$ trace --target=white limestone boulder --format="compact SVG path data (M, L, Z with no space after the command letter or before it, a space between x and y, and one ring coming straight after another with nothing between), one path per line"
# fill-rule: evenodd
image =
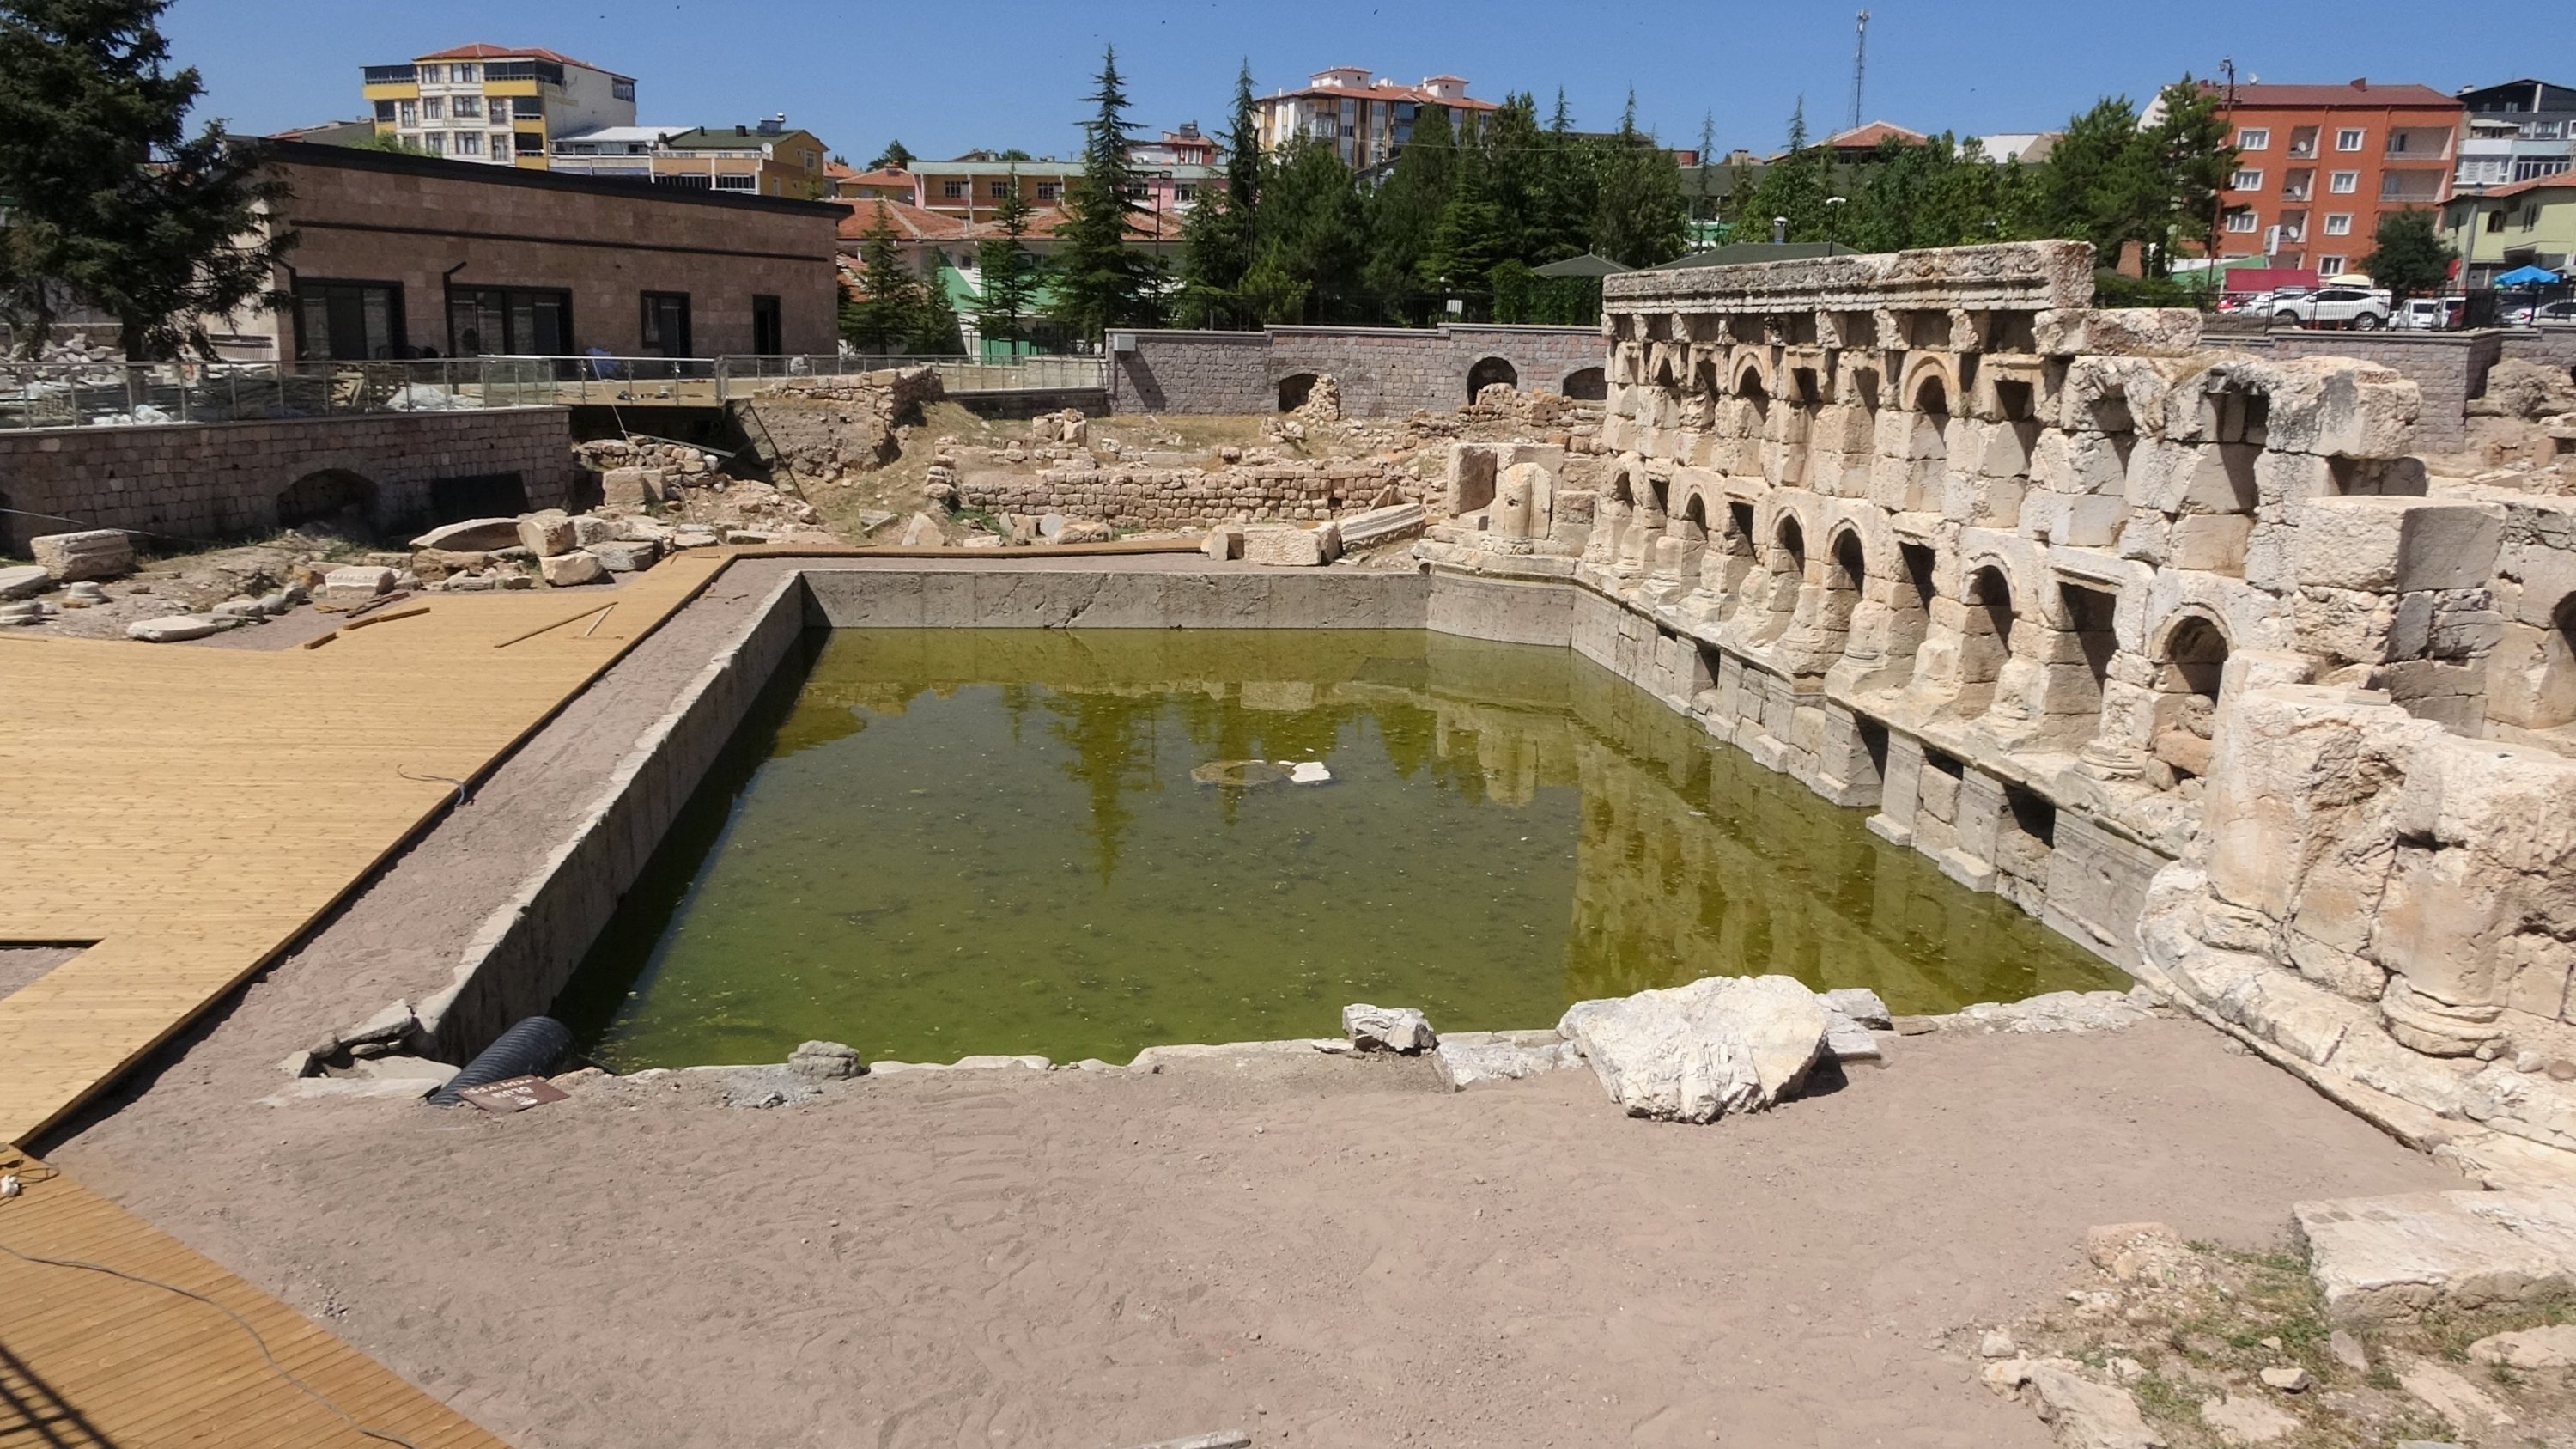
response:
M1341 555L1341 539L1337 526L1328 522L1311 529L1284 526L1256 527L1245 531L1242 557L1248 562L1282 567L1311 567L1329 564Z
M215 619L205 616L171 616L129 624L126 631L128 639L150 643L186 642L211 636L223 626Z
M134 559L131 537L122 530L100 529L37 536L28 541L32 563L48 571L55 580L65 583L118 577L132 570Z
M520 542L518 519L514 517L491 517L466 520L437 527L411 540L410 547L416 550L426 549L466 553L495 551L517 546Z
M1630 997L1578 1002L1560 1020L1558 1031L1582 1052L1611 1098L1631 1115L1686 1122L1710 1122L1728 1113L1765 1109L1800 1087L1822 1054L1830 1022L1827 1008L1807 987L1785 975L1711 977L1676 988L1646 991Z
M1984 1382L1998 1393L2028 1401L2064 1449L2165 1449L2167 1441L2146 1423L2133 1397L2127 1390L2089 1380L2076 1361L2055 1357L2035 1360L2018 1358L1990 1365L1983 1373Z
M899 546L907 548L936 548L944 546L945 540L939 523L926 512L917 512L912 515L899 539Z
M355 565L332 569L324 575L321 599L324 603L345 608L369 602L395 589L398 576L393 569L380 566Z
M543 558L540 563L540 570L545 583L553 587L569 587L599 582L608 578L608 572L596 556L585 550L574 550Z
M0 601L13 601L28 598L54 587L55 577L46 569L40 566L0 567Z
M1339 520L1337 525L1342 546L1346 549L1366 547L1407 537L1422 531L1426 520L1426 511L1421 503L1405 503L1372 510Z
M1414 1008L1386 1008L1364 1003L1355 1003L1343 1007L1341 1015L1342 1026L1350 1041L1363 1051L1390 1051L1410 1055L1434 1048L1439 1042L1424 1013Z
M594 557L604 569L614 573L632 573L649 569L660 557L660 544L650 540L617 539L599 541L586 546L586 551Z
M1452 1092L1496 1081L1518 1080L1582 1066L1582 1058L1573 1046L1552 1033L1460 1034L1443 1038L1431 1057L1442 1081Z
M571 517L562 510L544 510L518 518L516 527L518 542L537 558L544 559L570 552L576 545L576 528Z

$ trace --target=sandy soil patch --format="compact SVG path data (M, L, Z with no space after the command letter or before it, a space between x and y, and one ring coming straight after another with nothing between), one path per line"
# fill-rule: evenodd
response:
M1905 1038L1888 1068L1772 1114L1693 1129L1620 1118L1585 1072L1447 1095L1420 1062L1323 1060L1145 1076L1001 1071L858 1079L786 1108L732 1109L705 1075L589 1084L570 1101L504 1119L391 1103L255 1106L277 1083L256 1058L284 996L262 992L133 1097L52 1149L64 1167L324 1322L516 1444L1115 1446L1240 1425L1264 1445L2047 1445L2034 1416L1984 1390L1960 1330L2015 1318L2062 1286L2090 1225L2155 1218L2192 1237L2258 1249L2282 1241L2292 1199L2456 1185L2452 1177L2190 1022L2161 1021L2102 1036Z

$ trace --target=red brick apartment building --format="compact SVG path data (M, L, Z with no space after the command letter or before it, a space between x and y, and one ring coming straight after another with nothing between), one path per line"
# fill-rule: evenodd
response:
M2461 100L2423 85L2353 81L2346 84L2245 84L2219 96L2242 158L2222 197L2221 255L2226 257L2267 256L2276 267L2313 269L2327 275L2352 269L2373 249L2373 236L2382 214L2414 207L2437 208L2451 196L2451 175L2466 116Z

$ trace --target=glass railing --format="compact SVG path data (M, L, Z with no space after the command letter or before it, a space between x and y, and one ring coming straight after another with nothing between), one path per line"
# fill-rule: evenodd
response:
M930 366L949 393L1104 387L1106 361L1099 357L1029 357L985 363L954 356L842 355L689 357L505 356L373 361L86 363L0 361L0 430L205 424L373 414L551 406L716 406L781 388L797 379L855 375L891 368Z

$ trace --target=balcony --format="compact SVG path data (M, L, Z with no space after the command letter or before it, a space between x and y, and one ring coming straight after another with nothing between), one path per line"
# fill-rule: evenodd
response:
M412 64L384 66L368 66L363 68L363 84L369 85L388 84L413 84L417 82L417 66Z

